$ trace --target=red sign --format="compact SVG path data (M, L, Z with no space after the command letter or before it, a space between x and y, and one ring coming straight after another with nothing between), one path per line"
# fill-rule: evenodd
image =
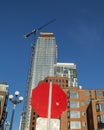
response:
M34 111L38 113L37 114L41 117L46 117L47 119L48 115L49 101L49 97L50 83L44 82L42 82L42 83L37 86L37 87L32 90L32 92L31 105ZM65 92L56 84L52 84L52 93L51 97L52 95L51 100L51 113L50 117L53 118L58 118L62 113L62 112L66 110L67 102L67 98Z

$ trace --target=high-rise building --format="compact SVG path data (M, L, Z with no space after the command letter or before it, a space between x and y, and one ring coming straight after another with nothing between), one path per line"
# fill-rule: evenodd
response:
M76 65L73 63L56 63L54 66L54 74L55 76L66 77L68 78L68 86L69 86L73 87L78 86L77 75Z
M24 110L25 108L25 114L22 113L23 117L26 120L24 121L23 120L22 118L23 123L24 122L25 122L24 127L22 125L23 129L24 130L30 130L30 125L31 111L30 100L31 96L31 92L34 87L36 87L40 80L43 80L45 77L50 76L54 76L54 64L56 64L57 58L57 50L56 41L53 33L40 33L40 35L37 40L35 45L33 45L32 55L31 57L31 61L30 70L28 78L27 91L25 100L25 105ZM23 124L22 122L21 124Z
M36 130L36 120L39 116L32 108L31 110L30 101L32 89L38 85L38 83L43 81L48 82L57 83L63 90L66 93L67 97L67 109L62 114L59 118L60 120L60 130L104 130L104 90L90 90L84 89L80 86L78 88L77 73L76 65L73 63L57 63L57 50L56 41L54 36L53 33L40 33L40 35L37 40L35 45L33 46L30 69L28 78L27 91L25 100L24 111L21 116L21 124L19 130Z

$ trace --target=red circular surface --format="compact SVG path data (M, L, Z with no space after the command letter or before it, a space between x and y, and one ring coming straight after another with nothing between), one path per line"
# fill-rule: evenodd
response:
M42 83L37 86L37 87L32 90L31 105L35 112L37 112L37 115L38 113L40 117L46 117L47 119L48 115L48 107L49 91L50 83L44 82L42 82ZM56 84L52 84L52 100L51 109L51 113L50 117L53 118L58 118L62 113L62 112L66 110L67 103L67 99L66 95L62 89Z

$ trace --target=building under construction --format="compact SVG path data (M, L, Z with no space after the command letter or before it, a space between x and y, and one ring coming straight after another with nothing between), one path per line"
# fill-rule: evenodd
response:
M36 119L40 116L31 108L30 104L31 96L32 89L36 87L38 83L43 81L48 82L57 83L63 90L67 95L67 108L65 112L59 117L60 121L60 130L103 130L104 128L104 90L88 90L84 89L80 86L78 86L76 65L73 63L57 63L57 47L55 38L53 34L54 33L40 33L40 35L37 40L35 45L33 45L31 59L30 69L28 77L27 88L25 100L24 110L21 116L20 126L19 130L36 130Z
M21 123L20 123L21 125L20 130L30 130L30 126L31 112L30 99L31 101L31 92L34 87L36 87L40 80L43 80L45 77L50 76L54 76L54 64L56 64L57 60L57 47L55 38L53 33L40 33L40 35L37 40L35 45L33 45L32 50L31 60L30 69L28 77L27 88L25 100L24 111L22 114Z

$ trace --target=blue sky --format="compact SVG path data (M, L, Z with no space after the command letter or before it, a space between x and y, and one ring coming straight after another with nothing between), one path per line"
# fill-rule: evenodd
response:
M52 19L56 18L55 22L42 29L41 32L53 32L57 42L58 48L58 62L62 62L75 63L77 66L78 79L79 85L82 85L86 89L104 89L104 57L103 59L104 53L104 0L86 0L88 1L82 0L53 0L51 1L47 0L41 1L43 0L24 0L20 1L20 0L16 1L12 0L6 1L5 0L0 2L0 81L8 82L9 88L9 93L14 93L14 91L18 90L20 91L20 95L24 96L25 94L26 85L28 73L30 62L31 48L33 36L26 39L23 38L23 35L29 32L35 28L43 25ZM19 105L18 104L16 109L15 118L13 126L14 130L18 130L20 112L22 111L23 103ZM10 120L12 106L10 102L8 102L8 120ZM39 36L38 32L36 38Z

